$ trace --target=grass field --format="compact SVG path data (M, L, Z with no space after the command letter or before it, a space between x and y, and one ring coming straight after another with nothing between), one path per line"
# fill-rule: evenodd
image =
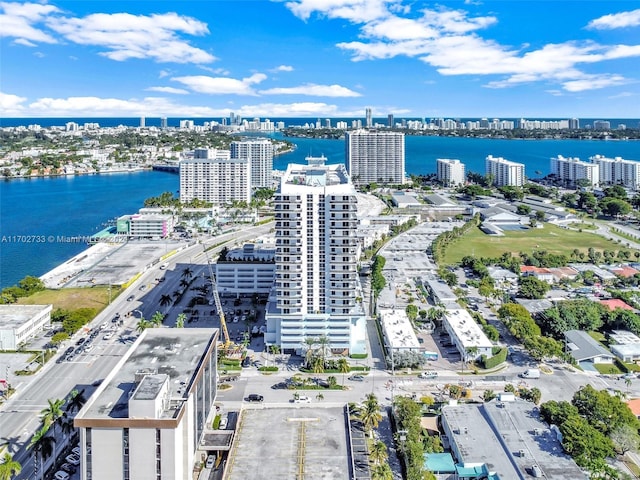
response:
M545 223L543 228L517 231L504 231L505 235L499 237L484 234L479 228L472 229L461 238L453 242L449 247L441 263L445 265L457 264L464 256L470 255L481 257L495 258L500 256L505 252L509 252L513 255L517 255L522 252L531 254L535 250L542 250L556 254L563 254L569 257L575 248L586 254L589 248L593 248L598 251L609 250L617 251L623 246L592 233L564 229L551 224ZM628 249L633 253L633 249Z
M69 310L74 310L80 308L94 308L100 311L108 305L109 301L109 287L101 287L73 288L54 290L45 290L34 294L28 297L18 299L18 304L31 305L53 304L54 310L58 308ZM111 287L111 300L115 299L120 292L119 288Z

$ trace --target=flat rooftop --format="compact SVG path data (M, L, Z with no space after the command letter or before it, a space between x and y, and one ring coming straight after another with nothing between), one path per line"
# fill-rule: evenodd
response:
M529 478L532 465L538 465L547 480L579 480L587 477L564 451L554 432L540 419L537 407L532 403L519 400L511 402L500 402L496 400L484 404L464 404L443 407L443 418L449 425L454 437L450 441L456 443L462 457L457 460L461 463L486 463L490 472L496 472L501 479Z
M242 414L243 418L236 434L235 447L228 461L226 480L267 479L288 479L303 478L307 480L328 480L349 478L350 473L347 434L348 424L344 407L322 408L301 407L294 408L245 409Z
M402 310L380 309L379 311L381 318L382 326L387 343L392 349L403 350L414 350L416 351L420 349L420 344L416 335L414 329L405 312Z
M484 347L489 348L494 347L492 343L487 337L481 327L475 321L467 310L461 308L456 310L445 310L445 317L447 322L460 340L464 348L477 347Z
M52 305L17 305L14 304L10 305L0 305L0 329L9 329L18 327L31 320L32 317L39 314L48 309L52 310Z
M210 347L210 343L216 341L219 329L207 328L191 328L187 329L165 328L152 328L145 330L81 410L75 419L129 419L129 399L135 392L137 400L154 398L159 387L168 375L170 398L187 398L188 392L202 357ZM172 402L163 409L160 419L174 418L182 404ZM142 389L137 391L138 385L142 385Z

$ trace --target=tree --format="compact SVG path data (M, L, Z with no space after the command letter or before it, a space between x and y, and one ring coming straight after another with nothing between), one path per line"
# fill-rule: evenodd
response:
M10 480L20 473L22 469L21 465L18 461L14 460L12 455L7 452L3 456L0 465L0 480Z
M276 361L276 357L280 352L280 346L276 344L273 344L269 346L269 349L271 353L274 357L274 362Z
M52 455L55 443L55 439L52 437L47 435L49 426L44 426L33 435L27 448L35 450L34 463L34 469L39 470L41 479L44 480L44 459ZM39 469L38 466L38 459L39 461Z
M630 451L637 451L640 445L640 438L636 429L629 425L620 425L610 432L610 437L619 455L624 455Z
M84 395L85 389L78 390L74 389L69 395L65 409L66 412L71 413L76 411L80 411L86 402L86 398Z
M156 311L152 316L150 321L154 328L155 327L161 327L164 319L164 314L158 311Z
M62 399L48 399L48 406L41 410L40 412L43 424L48 428L53 426L53 437L57 436L56 435L56 426L60 418L62 418L64 414L63 407L66 402ZM54 446L54 457L55 455L55 444Z
M516 212L518 215L522 215L524 216L529 215L531 211L531 207L527 205L521 204L523 205L518 205L517 208Z
M193 274L193 272L191 268L187 267L182 270L182 274L181 275L182 279L188 280L192 278Z
M69 335L65 332L56 332L51 338L51 343L55 345L58 345L69 339Z
M373 429L377 427L379 423L382 419L382 415L380 413L380 407L376 396L372 393L366 395L365 400L358 410L357 418L361 421L366 432L368 432L370 438L373 434Z
M540 299L544 298L547 292L550 288L550 285L546 282L538 279L532 276L528 276L521 279L520 283L520 287L518 292L518 296L530 299Z
M379 440L374 442L370 450L369 454L371 461L372 459L375 465L380 464L385 462L388 457L388 453L386 444L383 441Z
M136 327L136 332L141 333L152 325L150 322L143 318L142 318L137 322Z
M418 308L415 304L410 304L406 307L405 311L407 315L408 319L412 321L416 319L418 315Z
M393 471L388 463L383 463L377 464L371 469L371 480L393 480L394 476L393 475Z
M600 206L604 214L613 217L617 217L621 215L627 215L631 210L631 206L627 201L616 198L612 198L606 197L600 201Z
M175 327L178 328L184 328L185 323L187 319L187 315L184 313L179 313L176 319Z

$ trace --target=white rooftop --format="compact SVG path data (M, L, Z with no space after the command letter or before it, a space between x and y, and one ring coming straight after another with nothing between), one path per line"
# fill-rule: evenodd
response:
M0 329L9 329L18 327L27 322L33 317L48 309L48 310L52 310L52 305L18 305L13 304L9 305L0 305Z
M420 349L420 344L414 330L412 325L405 312L401 310L389 309L379 309L383 331L384 331L387 343L391 349L398 350L416 350Z
M482 329L471 316L467 310L463 309L445 310L445 316L447 321L451 328L456 332L456 336L460 339L465 350L470 347L489 348L493 347L492 343L486 336Z

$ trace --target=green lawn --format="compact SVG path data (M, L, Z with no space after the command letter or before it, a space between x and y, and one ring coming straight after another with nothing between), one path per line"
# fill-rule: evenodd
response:
M84 307L97 309L99 312L109 304L109 286L101 287L72 288L68 288L57 290L45 290L34 294L28 297L19 298L17 304L28 305L34 305L53 304L54 310L58 308L69 310L73 310ZM111 298L114 300L119 293L119 288L111 287Z
M530 253L535 250L544 250L550 253L559 254L565 254L568 258L576 248L586 254L590 246L598 251L607 250L619 250L621 245L592 233L569 230L545 223L543 228L517 231L505 231L505 236L493 236L484 234L479 228L473 228L461 238L454 241L448 248L441 263L445 265L457 264L464 256L470 255L481 257L497 258L505 252L509 252L513 255L517 255L521 252Z

